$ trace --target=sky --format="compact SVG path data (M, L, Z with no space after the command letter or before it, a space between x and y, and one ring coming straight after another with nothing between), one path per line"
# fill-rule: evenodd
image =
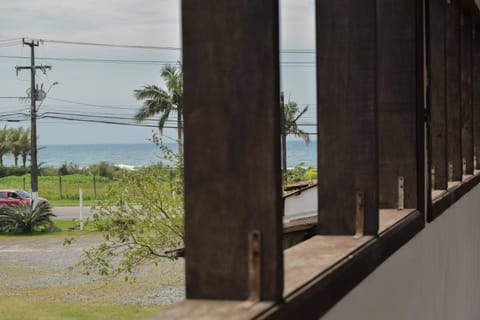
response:
M29 128L29 101L10 97L25 97L30 84L30 70L21 70L16 75L15 66L29 66L30 47L22 46L21 39L45 39L35 50L36 64L50 65L51 69L44 73L37 71L37 83L43 87L48 97L40 104L37 128L39 145L65 144L144 143L157 131L155 118L140 126L130 119L142 104L134 98L133 91L149 84L154 84L164 87L160 74L163 64L181 61L180 0L117 0L113 1L73 0L44 0L40 1L24 0L0 0L0 126ZM314 34L314 0L281 0L281 49L311 50L300 53L281 53L281 88L287 99L295 101L302 107L309 104L309 110L302 119L303 123L313 123L315 116L315 109ZM174 50L145 49L79 45L57 41L178 48ZM128 126L115 124L95 123L90 121L124 122L132 124ZM163 132L168 137L175 137L175 131L168 129ZM305 131L313 132L313 127L306 126ZM90 122L74 121L70 119L82 119ZM8 119L21 122L7 122Z

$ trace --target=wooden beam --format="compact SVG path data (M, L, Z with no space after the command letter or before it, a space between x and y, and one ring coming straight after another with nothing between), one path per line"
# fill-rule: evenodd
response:
M447 145L447 127L446 98L445 60L446 26L446 0L429 0L427 10L427 55L429 80L428 93L428 97L429 131L430 149L431 153L429 159L431 162L431 182L434 184L432 188L438 190L447 189L448 185L448 168Z
M471 12L467 11L462 11L461 22L460 50L461 54L461 93L462 145L462 153L464 174L473 174L473 109L472 102L473 98L472 85L472 30L473 28Z
M449 165L449 181L462 181L462 151L460 93L460 9L458 0L451 0L447 2L446 27L446 92L447 114L447 149Z
M476 164L475 169L480 169L480 25L476 24L474 28L474 32L472 36L473 39L472 44L472 79L473 101L473 124L474 156L474 164Z
M423 50L423 20L422 1L410 0L402 1L385 0L377 2L377 36L378 46L377 50L378 64L377 70L378 88L378 117L379 169L379 202L380 208L396 208L402 202L405 208L423 208L424 168L423 156L424 144L423 118L424 114L424 92L423 81L424 73ZM399 191L399 182L403 178L404 189Z
M362 192L364 197L364 219L360 219L364 224L363 233L371 235L377 234L378 228L378 200L376 124L377 120L375 91L376 83L375 20L375 0L360 1L352 0L343 1L317 0L316 5L317 69L317 90L318 102L317 107L318 129L318 170L321 174L318 184L318 226L320 234L329 235L355 234L357 225L357 193Z
M190 299L220 299L243 300L258 292L262 300L281 300L283 288L283 267L281 195L280 144L278 1L218 0L182 1L183 66L184 70L185 167L185 196L186 296ZM256 262L249 265L249 252L256 252L261 256L251 260ZM261 242L249 246L250 235ZM248 288L251 283L261 283L259 288Z

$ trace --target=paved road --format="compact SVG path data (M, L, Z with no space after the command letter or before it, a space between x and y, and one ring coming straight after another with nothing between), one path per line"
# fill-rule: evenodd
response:
M53 207L52 212L60 219L79 219L80 215L80 207L76 206L70 206L66 207ZM93 216L93 212L91 211L91 207L83 207L83 215L84 219L88 218Z

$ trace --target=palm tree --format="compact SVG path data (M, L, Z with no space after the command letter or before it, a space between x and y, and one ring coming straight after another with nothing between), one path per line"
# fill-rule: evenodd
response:
M182 139L183 129L183 79L182 66L179 62L178 66L174 65L167 65L162 69L161 76L164 79L167 89L165 90L155 85L146 85L142 89L134 90L134 94L137 99L144 101L141 109L135 114L134 118L140 122L155 115L160 114L158 125L161 134L164 128L167 128L166 123L171 113L176 113L177 120L178 148L179 156L183 151Z
M33 233L38 227L46 227L54 225L51 218L56 216L52 211L51 207L49 203L43 202L37 205L35 205L32 200L31 204L23 203L18 204L20 205L8 207L4 205L0 206L0 232L13 233Z
M1 130L0 131L0 166L3 166L3 156L7 154L11 151L11 146L9 140L9 131L6 126Z
M302 115L308 110L308 105L300 112L297 103L293 101L290 101L284 105L284 119L283 134L287 135L291 134L301 138L305 141L306 145L310 143L310 138L308 133L299 128L297 122Z
M27 130L22 129L22 130L19 142L20 148L20 152L22 159L22 163L23 167L26 167L26 164L27 158L30 153L31 148L30 141L30 129L25 129Z
M10 152L11 152L14 158L14 163L16 168L18 165L18 159L21 153L21 149L20 140L23 133L23 129L21 128L13 128L8 130L8 139L10 143L11 148Z
M310 143L310 138L308 133L299 128L297 122L302 115L308 110L308 104L304 109L300 111L296 102L290 101L285 104L284 99L283 93L281 93L281 106L283 113L281 129L281 151L282 153L281 158L283 181L285 186L287 182L287 166L286 143L286 136L290 134L294 135L303 139L307 145Z

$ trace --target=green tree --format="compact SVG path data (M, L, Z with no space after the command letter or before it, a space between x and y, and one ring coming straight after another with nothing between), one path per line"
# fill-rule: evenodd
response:
M14 164L17 168L18 164L18 160L21 153L21 140L23 132L23 128L12 128L8 130L8 138L10 145L11 149L10 151L12 154L14 158Z
M304 109L300 111L296 102L290 101L285 104L284 99L283 92L281 95L281 105L283 113L281 129L281 153L282 180L284 185L288 184L287 161L286 138L290 134L294 135L303 139L307 145L310 143L310 138L308 133L299 128L297 121L298 121L300 117L304 115L308 109L308 104Z
M22 159L22 166L26 168L26 164L27 158L30 154L31 147L30 140L30 129L22 129L22 130L19 142L20 148L20 152Z
M183 149L182 143L183 127L183 76L181 63L177 66L173 65L167 65L162 69L161 76L164 80L167 88L166 90L161 88L156 85L146 85L142 89L134 90L134 94L137 99L143 101L142 108L135 114L134 118L139 122L156 115L160 115L158 126L161 134L163 129L168 127L166 123L172 113L176 114L178 141L178 151L181 156Z
M301 138L305 141L306 145L310 143L310 138L308 133L303 130L299 128L297 121L305 114L308 109L308 104L304 109L300 111L296 102L290 101L284 105L284 119L283 134L288 135L290 134Z
M11 151L11 145L9 139L9 128L8 130L6 126L4 128L0 130L0 166L3 166L3 157Z
M0 232L13 233L31 233L41 227L51 227L53 223L50 218L55 217L48 202L43 202L38 205L33 206L33 201L30 204L22 203L16 206L0 206Z
M82 263L87 273L94 272L104 275L114 276L122 273L127 274L133 271L144 262L165 258L171 259L176 258L175 254L165 253L166 249L176 248L183 245L184 233L183 184L182 180L183 160L180 156L163 146L160 140L160 147L172 166L156 166L129 172L114 186L110 190L106 200L97 207L92 221L94 228L102 232L104 237L103 243L86 251ZM67 239L67 244L72 240Z

